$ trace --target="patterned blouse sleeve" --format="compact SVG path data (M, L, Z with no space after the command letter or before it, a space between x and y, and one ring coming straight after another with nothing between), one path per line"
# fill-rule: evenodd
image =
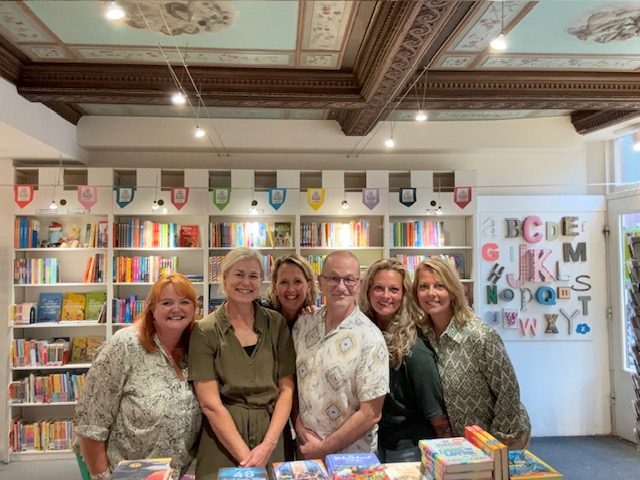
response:
M490 429L491 433L504 439L512 439L523 433L528 427L521 422L521 411L520 392L516 374L501 338L494 330L489 328L484 336L482 362L485 377L495 398L494 409L494 417Z
M75 410L74 421L76 434L97 441L107 441L111 427L118 413L120 402L129 373L130 362L129 339L124 335L118 335L109 340L100 350L87 374L84 389Z

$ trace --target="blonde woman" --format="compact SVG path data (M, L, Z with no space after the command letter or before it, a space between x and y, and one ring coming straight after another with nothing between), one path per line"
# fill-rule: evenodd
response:
M512 449L523 449L528 443L531 428L527 412L520 400L520 394L516 375L501 338L494 330L479 319L467 304L464 297L464 289L453 266L443 259L431 258L424 261L417 267L413 287L417 303L426 315L425 334L436 351L438 367L441 376L446 407L454 436L462 436L466 425L477 424L495 436Z
M365 274L359 300L361 309L382 331L388 348L390 368L389 383L390 391L385 400L379 425L379 441L378 452L381 462L420 461L420 454L417 444L420 439L450 436L450 427L445 411L441 385L433 352L420 337L417 323L423 319L412 298L411 280L405 267L395 259L377 261L368 268Z
M295 355L291 338L285 319L278 313L257 304L263 274L262 259L260 253L247 248L237 248L228 253L222 263L222 282L226 298L222 306L196 325L191 336L189 360L189 378L193 381L196 393L205 417L197 455L196 479L215 480L219 468L237 466L264 466L270 463L284 460L282 433L290 415L294 388Z
M271 284L268 296L272 307L284 316L290 329L292 328L299 315L306 313L311 313L317 298L316 280L310 265L304 258L296 254L292 254L276 259L271 269Z

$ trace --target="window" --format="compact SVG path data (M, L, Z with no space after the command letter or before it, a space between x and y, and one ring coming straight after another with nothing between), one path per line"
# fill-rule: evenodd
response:
M615 173L616 183L636 183L640 182L640 151L633 151L633 139L631 133L616 140L614 145Z

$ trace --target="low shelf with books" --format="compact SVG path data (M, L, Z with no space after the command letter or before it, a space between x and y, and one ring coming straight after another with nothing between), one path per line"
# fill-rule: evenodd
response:
M211 216L209 222L209 249L229 249L237 247L246 247L258 249L269 249L286 250L295 248L295 241L294 232L295 218L288 216Z

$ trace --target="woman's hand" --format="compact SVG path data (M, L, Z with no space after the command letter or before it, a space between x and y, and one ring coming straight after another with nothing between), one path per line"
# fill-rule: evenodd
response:
M265 438L262 442L249 452L249 453L239 464L240 467L265 467L269 460L277 444L274 440Z

